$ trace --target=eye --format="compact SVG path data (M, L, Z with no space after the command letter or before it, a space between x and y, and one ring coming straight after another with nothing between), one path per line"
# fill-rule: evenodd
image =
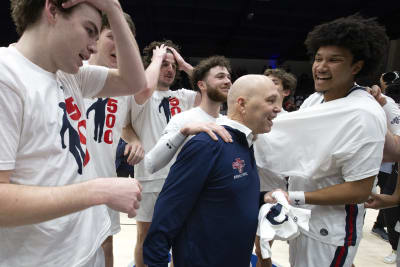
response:
M321 62L323 60L320 58L315 58L314 61L317 62Z
M94 36L94 32L95 33L93 29L89 27L86 27L86 30L88 34L90 37Z

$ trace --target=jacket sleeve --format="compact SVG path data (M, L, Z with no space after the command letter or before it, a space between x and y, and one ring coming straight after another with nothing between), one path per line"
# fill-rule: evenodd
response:
M217 157L216 152L219 142L211 141L209 142L193 138L184 146L175 163L172 167L156 203L152 223L143 247L144 263L150 267L161 266L166 267L168 263L168 253L176 236L177 236L188 217L196 202L208 178Z

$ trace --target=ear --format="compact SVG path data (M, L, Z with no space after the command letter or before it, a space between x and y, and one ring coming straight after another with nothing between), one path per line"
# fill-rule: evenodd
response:
M204 81L200 80L197 82L198 89L199 88L201 91L206 90L206 86Z
M352 72L353 75L357 75L361 70L364 64L364 61L360 60L358 61L357 62L353 64L352 69L353 69Z
M241 96L236 99L237 108L239 109L236 111L243 115L246 113L245 110L246 103L246 99L243 97Z
M46 0L45 2L45 6L43 11L48 22L52 24L55 23L56 19L57 8L52 0Z
M290 95L290 89L283 89L283 96L285 97Z

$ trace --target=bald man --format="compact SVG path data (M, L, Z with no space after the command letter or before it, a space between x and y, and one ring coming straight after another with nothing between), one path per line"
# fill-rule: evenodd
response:
M257 226L260 190L259 179L253 153L252 145L258 134L269 132L272 126L272 120L281 111L282 101L275 85L268 77L261 75L247 75L238 79L232 86L228 95L228 115L218 121L232 135L233 143L226 143L220 138L216 142L206 133L200 133L185 144L172 167L157 201L155 207L153 221L144 244L144 261L149 267L158 266L168 266L168 252L172 246L175 267L206 266L210 267L217 266L243 267L249 265Z

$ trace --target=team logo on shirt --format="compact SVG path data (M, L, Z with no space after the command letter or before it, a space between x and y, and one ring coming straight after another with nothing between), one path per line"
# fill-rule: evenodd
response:
M400 122L400 116L397 116L394 118L393 119L390 123L393 125L394 124L399 124Z
M242 178L243 177L248 175L248 173L247 172L243 172L243 170L245 166L245 162L239 158L236 158L232 164L232 167L233 169L238 171L239 173L238 175L234 175L234 179Z
M74 98L70 97L66 99L65 98L65 102L60 102L59 107L64 111L62 126L60 131L61 139L61 144L63 149L67 148L64 136L68 129L69 136L68 143L68 147L69 151L74 157L78 166L78 173L82 175L82 167L87 165L90 159L90 157L87 148L84 152L82 145L86 145L86 137L84 133L86 132L86 120L81 118L81 112L78 107L74 102ZM70 118L73 122L77 122L77 131L73 126L68 118Z
M232 167L233 169L237 169L241 175L242 171L243 173L243 169L245 165L245 164L244 160L239 159L241 158L236 158L234 162L232 163Z
M179 103L180 103L179 99L175 97L164 97L161 102L159 106L159 113L163 112L160 110L162 109L166 118L167 123L168 123L172 116L177 115L175 114L181 113L181 108L179 107Z
M118 100L111 98L98 98L97 101L92 104L87 110L86 114L86 118L89 119L89 113L94 110L94 140L99 143L101 143L103 138L104 142L108 144L113 144L113 134L112 130L116 122L116 118L115 113L117 112L118 108L117 104ZM106 126L106 130L104 131L104 126ZM107 110L107 115L105 114ZM103 136L103 132L104 132L104 136Z

